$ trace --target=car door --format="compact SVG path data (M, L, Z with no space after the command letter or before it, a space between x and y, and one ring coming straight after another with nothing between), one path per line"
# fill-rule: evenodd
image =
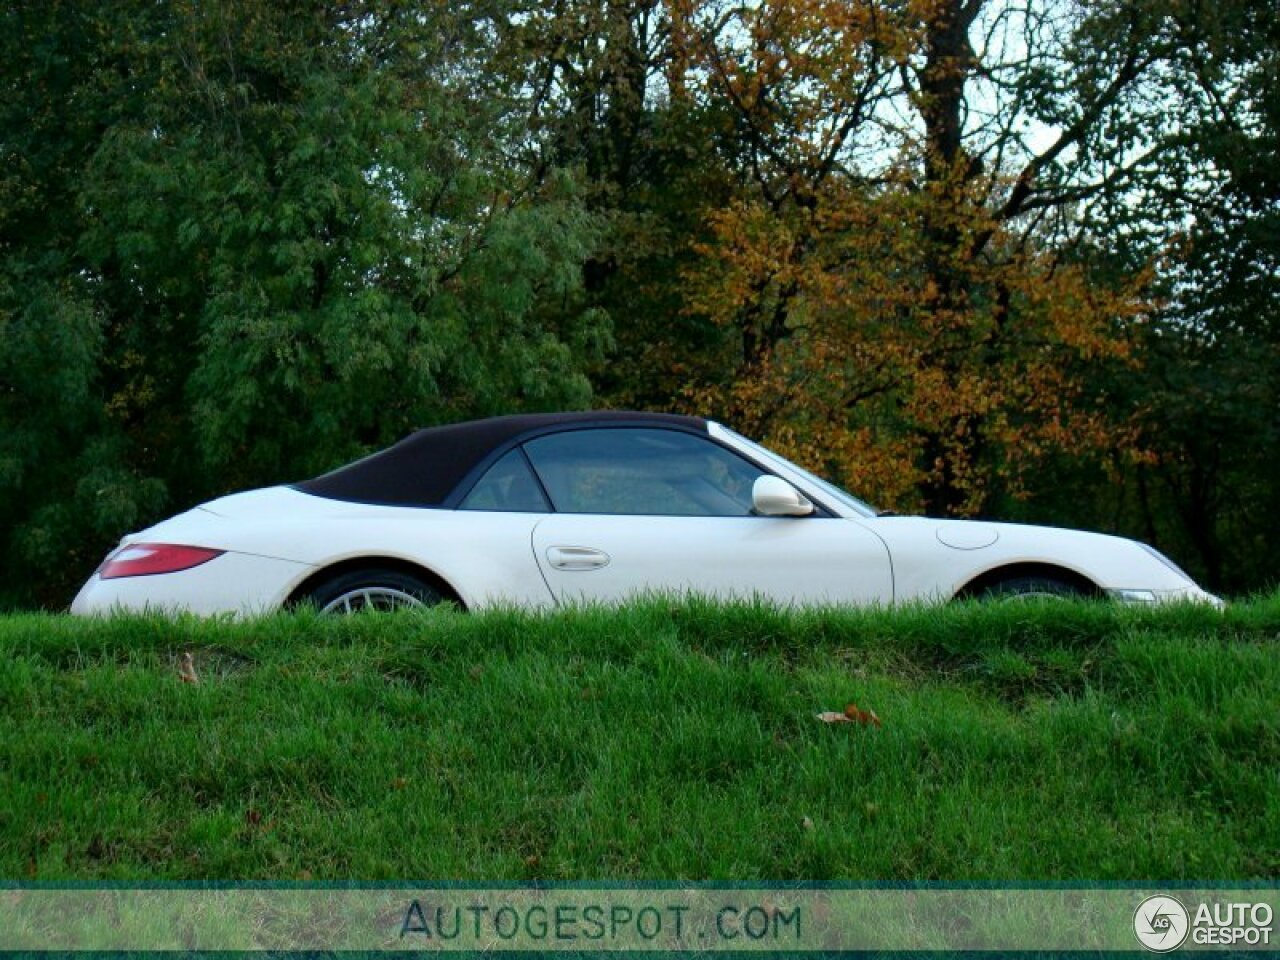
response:
M766 471L706 436L678 430L649 427L609 427L564 431L527 441L523 448L554 510L538 522L531 538L536 561L558 602L615 601L646 591L693 591L722 598L762 597L782 603L863 603L892 600L892 577L887 549L879 538L853 521L816 512L808 517L764 517L751 515L751 486Z

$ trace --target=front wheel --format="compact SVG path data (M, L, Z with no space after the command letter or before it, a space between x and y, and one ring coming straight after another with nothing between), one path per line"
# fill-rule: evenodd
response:
M443 602L444 597L435 589L416 577L399 571L382 568L370 568L348 572L321 583L309 593L308 597L320 613L349 614L370 610L387 611L431 606Z
M999 581L984 589L980 595L982 599L1001 600L1027 600L1080 598L1087 595L1075 585L1049 576L1023 576Z

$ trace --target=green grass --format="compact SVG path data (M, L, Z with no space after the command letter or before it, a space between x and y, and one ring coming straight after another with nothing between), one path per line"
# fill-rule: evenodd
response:
M329 619L306 613L242 623L136 618L91 621L36 615L0 618L0 877L15 879L543 879L1152 880L1269 878L1280 870L1280 596L1228 608L1131 609L1101 604L1007 604L896 611L787 613L765 607L655 601L619 611L583 610L550 615L428 613ZM879 713L882 728L822 724L814 715L854 701ZM192 651L202 682L183 684L176 669L182 652Z

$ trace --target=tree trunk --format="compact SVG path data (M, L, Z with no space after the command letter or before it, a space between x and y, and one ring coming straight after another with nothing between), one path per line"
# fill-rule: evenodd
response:
M966 82L976 63L967 33L981 5L981 0L944 0L926 26L926 62L919 74L918 101L926 135L925 184L929 199L924 226L925 264L931 295L923 309L943 323L968 309L969 277L961 265L966 253L967 237L962 223L967 181L975 174L962 142ZM943 437L960 432L955 419L924 431L922 450L924 471L929 477L921 491L928 514L942 516L961 513L967 493L958 485L954 451L948 449ZM955 374L955 361L943 359L941 363L949 378ZM969 422L963 432L975 442L980 432Z

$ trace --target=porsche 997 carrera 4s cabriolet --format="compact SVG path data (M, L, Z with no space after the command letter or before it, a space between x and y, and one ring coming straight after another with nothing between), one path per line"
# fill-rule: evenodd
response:
M881 514L853 496L720 424L686 416L618 411L509 416L420 430L387 449L312 480L227 495L123 538L79 592L71 611L82 614L145 609L205 613L270 611L308 602L329 613L450 603L469 610L499 604L541 607L587 602L617 602L643 592L690 592L722 598L762 598L786 605L866 605L972 597L1107 596L1137 603L1188 599L1220 604L1159 551L1139 542L1101 534L1036 526Z

